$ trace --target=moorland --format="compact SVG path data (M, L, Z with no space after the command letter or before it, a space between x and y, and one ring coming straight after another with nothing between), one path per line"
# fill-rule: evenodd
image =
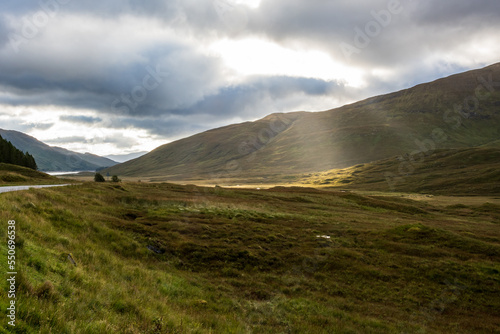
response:
M382 333L491 333L500 329L500 299L500 205L498 197L479 197L474 204L429 196L416 201L397 193L386 196L361 194L354 191L300 187L276 187L269 189L236 189L142 182L104 183L86 182L66 187L0 194L1 220L16 220L18 228L17 248L19 265L17 333ZM1 289L2 310L6 308L5 289ZM2 253L6 253L6 244L1 243ZM7 319L2 316L2 329Z

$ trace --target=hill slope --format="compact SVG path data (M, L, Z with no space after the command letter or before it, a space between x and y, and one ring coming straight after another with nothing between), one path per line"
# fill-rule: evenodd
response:
M53 176L28 168L20 166L9 164L4 163L0 163L0 186L27 185L54 184L61 183L61 180Z
M240 170L239 161L249 160L261 149L270 141L288 129L296 120L301 118L305 113L297 112L284 114L274 114L257 121L231 125L208 131L164 145L141 157L104 170L113 174L126 175L149 175L154 176L167 175L171 178L184 179L205 175L216 178L218 172L229 170Z
M455 75L393 93L371 98L343 107L316 113L306 113L274 114L258 121L232 125L209 131L162 146L139 158L108 169L110 173L128 176L162 176L169 179L220 178L239 176L259 176L264 177L275 174L288 174L319 171L350 166L422 150L429 146L440 148L466 148L484 145L499 146L500 128L500 71L500 63L484 68Z
M88 153L83 154L74 152L58 147L53 147L39 141L35 138L17 131L7 130L0 129L0 135L24 152L28 151L35 159L39 170L46 171L70 171L93 170L104 167L114 166L116 162L112 160Z
M332 186L347 189L359 189L377 191L419 192L437 194L472 195L500 195L500 148L470 148L461 149L437 150L410 165L408 160L393 158L385 159L371 163L357 165L352 167L293 177L288 177L286 181L290 183L314 186ZM285 181L276 179L276 182Z

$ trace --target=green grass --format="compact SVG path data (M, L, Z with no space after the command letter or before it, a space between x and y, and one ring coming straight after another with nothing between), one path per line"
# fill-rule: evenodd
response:
M30 185L43 184L59 184L63 182L60 179L38 171L24 167L8 164L0 163L0 186Z
M435 206L405 199L284 187L267 190L238 190L164 184L124 183L119 185L87 183L79 186L31 190L0 195L0 214L3 222L14 218L17 222L18 318L14 333L399 333L491 333L499 330L500 288L500 208L496 204ZM0 291L2 309L7 309L6 282ZM4 227L0 232L3 241L7 239ZM2 254L6 254L6 242L1 243ZM68 259L69 253L76 262L76 267ZM6 318L2 316L2 328L6 328Z
M360 190L412 192L433 194L476 195L500 195L500 148L470 148L469 149L437 150L427 155L422 159L412 164L413 169L408 172L407 167L407 160L401 161L396 158L387 159L366 164L358 165L344 169L337 169L313 174L297 175L293 181L275 179L276 182L339 188Z

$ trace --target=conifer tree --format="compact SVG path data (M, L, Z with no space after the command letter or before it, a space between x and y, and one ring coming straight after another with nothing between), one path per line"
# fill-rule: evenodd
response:
M0 136L0 163L5 163L17 165L30 168L36 170L37 170L37 165L35 161L34 157L27 152L25 153L15 147L11 142L6 140Z

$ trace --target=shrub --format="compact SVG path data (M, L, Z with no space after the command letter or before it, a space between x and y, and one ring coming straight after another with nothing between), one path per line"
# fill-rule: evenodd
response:
M117 175L113 175L111 181L114 182L120 182L121 181L118 177Z
M105 180L103 176L101 175L103 174L97 173L96 172L94 179L95 182L105 182Z

